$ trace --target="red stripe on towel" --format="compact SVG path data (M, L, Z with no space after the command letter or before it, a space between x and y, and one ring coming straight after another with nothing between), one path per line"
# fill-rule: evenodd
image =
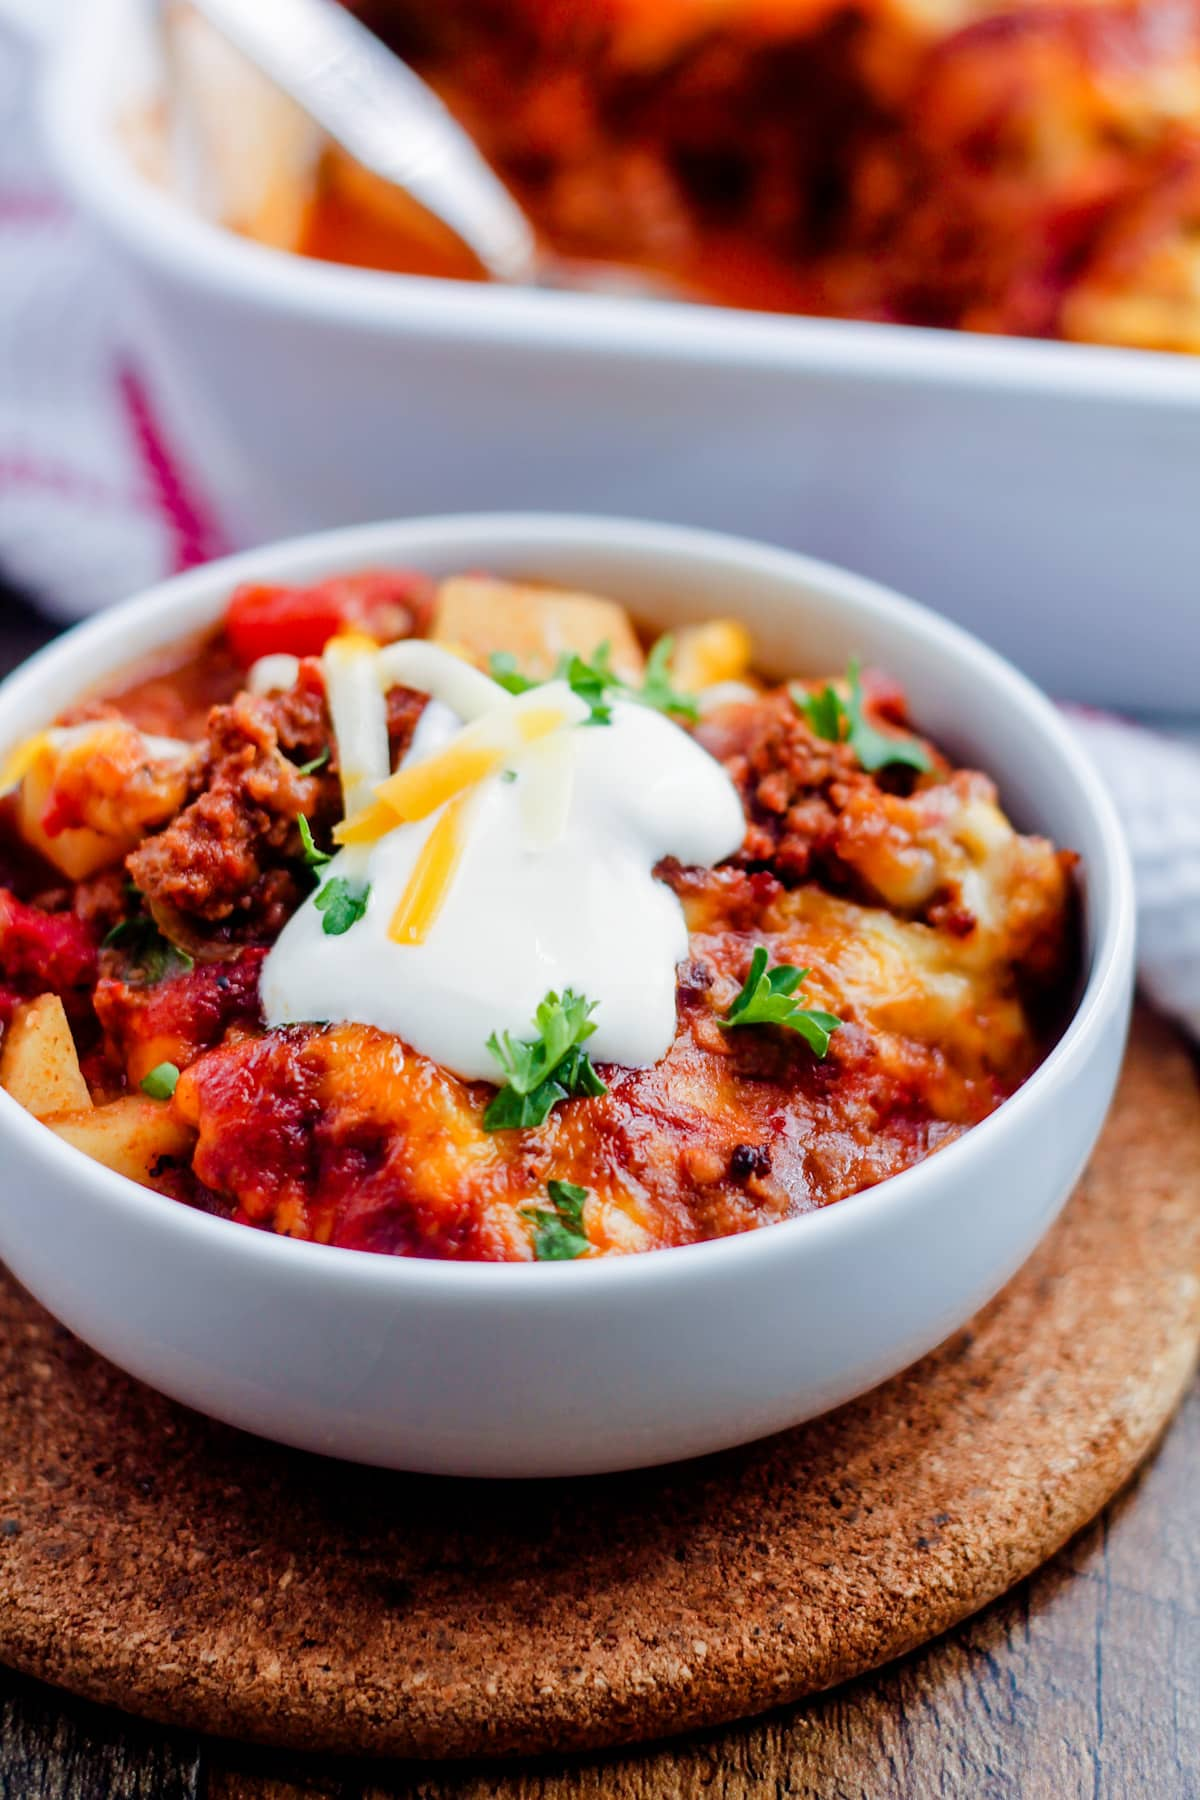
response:
M65 222L70 215L65 203L53 192L38 189L2 188L0 192L0 227L53 224Z
M123 492L77 469L61 464L41 461L23 454L0 455L0 491L22 489L52 493L64 499L104 509L136 509L141 499L141 494Z
M162 521L169 532L172 547L171 572L180 572L223 554L228 546L219 521L184 473L182 462L171 447L162 422L140 375L125 363L116 370L117 385L141 463Z

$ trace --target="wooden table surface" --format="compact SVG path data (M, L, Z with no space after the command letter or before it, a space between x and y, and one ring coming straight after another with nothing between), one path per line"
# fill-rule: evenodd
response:
M546 1800L691 1800L744 1800L757 1795L802 1800L1200 1800L1200 1387L1197 1383L1152 1461L1095 1523L1031 1580L934 1645L829 1696L749 1724L646 1750L536 1764L462 1767L334 1765L167 1732L82 1703L0 1670L0 1800ZM46 629L0 592L0 672L34 647Z

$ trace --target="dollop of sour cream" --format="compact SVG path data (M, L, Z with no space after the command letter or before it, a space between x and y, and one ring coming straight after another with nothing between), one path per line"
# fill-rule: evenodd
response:
M378 691L398 680L432 695L401 771L433 769L474 731L512 733L518 718L562 716L562 724L514 747L498 765L428 813L345 847L318 873L369 890L364 915L341 935L329 935L315 893L290 920L266 960L260 989L268 1023L350 1021L377 1026L464 1078L496 1080L499 1068L485 1046L495 1030L529 1038L534 1011L547 992L570 988L595 1003L596 1032L586 1045L592 1060L642 1068L664 1057L676 1031L676 966L688 951L687 931L679 900L651 871L663 856L709 867L737 850L745 832L738 792L720 765L668 718L634 702L613 699L610 724L588 724L586 706L559 680L514 699L496 684L433 645L412 643L377 653L372 678ZM366 651L334 645L325 668L341 767L349 771L347 812L359 811L388 776L384 714L364 705ZM434 863L438 903L420 931L403 936L413 893L427 888Z

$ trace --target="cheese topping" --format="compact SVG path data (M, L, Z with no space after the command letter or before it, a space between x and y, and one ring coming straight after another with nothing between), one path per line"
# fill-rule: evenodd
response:
M7 756L0 772L0 792L8 792L19 785L52 743L50 731L41 731L23 740Z
M372 843L401 822L417 822L494 773L523 748L584 719L588 710L563 683L554 683L514 700L501 700L493 712L465 728L440 752L409 765L376 785L374 804L336 828L335 840L343 845Z
M193 754L195 746L186 741L140 732L122 720L102 719L68 727L56 726L36 733L22 741L10 752L0 768L0 794L11 791L43 760L53 760L65 752L85 754L90 747L135 734L141 742L147 757L162 760L183 761Z
M595 1061L643 1067L661 1059L674 1039L676 964L687 954L687 929L678 899L652 872L664 855L708 867L734 852L745 834L741 803L725 771L675 723L642 705L614 698L610 725L589 725L589 707L560 679L513 697L477 670L426 641L396 644L379 653L342 638L325 651L326 682L345 789L348 819L336 835L344 846L320 875L368 892L365 913L349 930L331 936L313 898L294 915L265 961L261 992L269 1025L320 1019L376 1025L468 1080L497 1078L486 1044L493 1030L527 1034L535 1008L549 990L575 989L596 1003L597 1032L587 1048ZM394 775L387 766L385 689L399 682L432 695L407 756Z
M464 814L470 803L469 794L460 794L446 806L422 848L389 926L389 938L398 945L423 943L447 896L461 858L463 843Z

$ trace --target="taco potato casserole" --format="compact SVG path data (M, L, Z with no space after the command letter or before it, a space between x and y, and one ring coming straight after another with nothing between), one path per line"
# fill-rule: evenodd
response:
M474 1260L571 1260L718 1238L826 1206L915 1164L991 1113L1035 1069L1063 1015L1077 964L1071 853L1014 831L986 774L955 767L907 718L904 695L883 671L858 666L767 682L736 620L704 620L651 644L616 602L471 574L436 582L409 572L367 572L305 588L240 588L217 631L125 676L10 751L0 806L0 1083L64 1140L168 1197L276 1233L390 1254Z
M778 310L1175 350L1200 349L1200 8L1189 0L653 0L356 0L353 9L437 86L525 206L548 245L566 256L651 270L693 297ZM393 231L352 170L329 158L299 247L335 260L463 273L444 250Z

